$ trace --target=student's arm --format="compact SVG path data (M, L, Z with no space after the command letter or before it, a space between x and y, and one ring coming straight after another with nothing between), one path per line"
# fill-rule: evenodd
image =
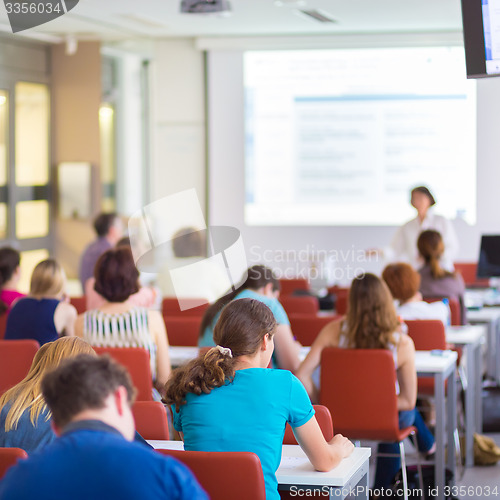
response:
M299 355L300 346L294 339L289 325L283 324L278 324L276 332L274 336L275 352L279 368L289 370L294 374L300 364Z
M411 410L416 406L417 388L417 378L415 364L415 349L413 341L409 336L403 334L397 348L398 363L397 376L400 389L400 393L398 396L398 411Z
M311 418L308 422L301 426L293 429L294 434L299 444L306 454L314 468L321 472L326 472L337 466L342 459L350 455L354 448L353 444L346 438L339 434L335 435L330 442L326 441L318 424L316 418Z
M338 346L338 340L340 332L341 320L339 319L327 324L320 332L312 345L308 354L297 370L296 375L305 387L312 401L315 402L318 400L318 389L314 384L312 377L314 372L320 363L322 350L326 347L334 347Z
M74 326L75 331L75 335L83 339L84 335L84 314L79 314L81 315L78 315L75 321L75 328Z
M54 312L54 324L57 331L60 335L71 336L75 336L75 321L77 317L77 312L75 307L70 304L64 302L60 302L57 306Z
M164 392L164 386L170 376L171 370L171 366L169 354L169 347L166 329L162 316L158 311L148 311L148 319L152 335L157 347L157 372L156 387L163 396Z

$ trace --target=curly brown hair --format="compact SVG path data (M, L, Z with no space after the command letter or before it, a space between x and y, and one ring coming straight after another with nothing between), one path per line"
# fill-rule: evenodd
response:
M232 357L221 352L218 347L211 348L206 354L202 355L174 371L165 386L165 393L164 402L176 406L177 412L181 405L185 404L186 394L191 393L196 395L207 394L233 380L237 363L240 356L256 354L266 334L273 336L276 330L277 323L270 309L260 301L245 298L234 300L224 307L214 329L214 340L218 346L231 349Z

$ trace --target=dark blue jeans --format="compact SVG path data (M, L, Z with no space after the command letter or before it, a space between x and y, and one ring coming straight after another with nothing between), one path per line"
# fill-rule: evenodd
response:
M419 451L426 452L430 450L434 443L434 437L426 425L419 411L416 408L412 410L399 412L399 427L401 429L414 425L417 430L416 438ZM377 457L374 488L386 488L390 487L393 479L401 466L401 461L398 455L393 457ZM399 443L379 443L377 453L389 453L399 455Z

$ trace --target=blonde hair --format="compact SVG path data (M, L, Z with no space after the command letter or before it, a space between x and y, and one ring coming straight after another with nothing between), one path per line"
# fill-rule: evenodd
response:
M36 296L56 296L64 290L66 279L64 271L57 261L53 259L48 259L39 263L34 269L31 277L30 290L30 294Z
M44 344L37 352L34 358L30 369L26 377L15 386L4 393L0 398L0 412L6 404L11 403L11 406L7 414L5 424L5 431L15 430L22 415L26 410L30 409L30 421L34 426L41 413L48 409L41 392L41 380L46 373L56 368L63 359L72 357L82 354L91 354L96 355L90 344L77 337L63 337L55 341ZM50 412L47 412L46 420L50 419Z
M348 346L352 348L367 349L387 349L394 342L393 333L400 329L400 323L398 319L391 294L385 282L373 274L367 273L354 279L351 285L349 295L348 308L345 321Z

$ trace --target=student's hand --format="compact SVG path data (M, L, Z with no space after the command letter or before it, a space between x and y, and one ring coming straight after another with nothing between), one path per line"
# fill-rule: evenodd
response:
M346 458L351 454L354 449L353 443L347 438L340 434L336 434L330 442L329 444L336 446L341 454L342 458Z

